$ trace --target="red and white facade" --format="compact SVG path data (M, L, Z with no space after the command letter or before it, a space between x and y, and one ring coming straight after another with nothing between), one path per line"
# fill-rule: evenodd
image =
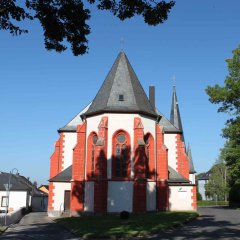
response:
M196 210L196 188L194 174L189 174L189 159L185 150L185 145L181 131L166 132L159 119L140 113L132 112L100 112L88 116L83 113L88 111L89 106L80 113L83 117L72 123L76 128L59 130L59 138L55 144L55 149L50 161L50 174L48 216L59 216L63 210L70 210L70 214L74 216L82 212L102 213L127 211L132 212L178 210ZM177 176L181 176L185 181L178 179L171 180L171 171ZM71 168L70 177L66 173Z

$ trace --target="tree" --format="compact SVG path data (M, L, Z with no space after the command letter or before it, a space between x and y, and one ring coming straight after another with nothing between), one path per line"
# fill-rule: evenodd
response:
M219 104L218 112L228 113L229 117L222 132L222 136L227 140L225 145L221 151L221 157L225 160L230 172L231 182L231 186L240 179L240 46L233 50L233 57L226 60L228 67L229 75L226 77L223 88L216 84L216 85L212 87L208 86L206 91L210 98L209 97L210 102L215 104Z
M110 12L122 21L129 18L139 15L143 17L145 22L149 25L155 26L162 23L166 20L171 9L175 3L174 1L167 2L163 0L86 0L83 4L83 0L27 0L23 1L11 0L0 0L0 30L4 30L8 31L13 35L18 35L29 32L28 31L18 26L16 22L21 22L26 19L31 20L38 19L40 22L43 29L45 48L48 50L54 50L58 52L64 51L67 49L66 42L70 44L72 52L75 56L82 55L88 52L88 41L87 37L90 33L90 27L87 23L91 16L90 9L85 6L88 5L96 5L98 10L105 10ZM25 5L21 6L24 1Z
M227 197L229 190L228 184L227 167L224 162L220 159L215 163L209 172L209 180L207 184L205 186L206 193L209 197L222 201L227 201Z

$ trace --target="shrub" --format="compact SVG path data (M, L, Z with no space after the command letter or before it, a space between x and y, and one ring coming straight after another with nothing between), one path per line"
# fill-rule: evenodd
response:
M120 218L126 220L127 218L128 220L130 215L128 211L122 211L120 214Z
M240 182L238 182L234 184L231 188L229 194L229 202L230 206L236 207L234 206L240 206Z
M202 196L198 191L197 194L197 201L202 201Z

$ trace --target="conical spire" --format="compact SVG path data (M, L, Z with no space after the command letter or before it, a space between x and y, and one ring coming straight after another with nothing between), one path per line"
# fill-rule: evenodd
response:
M170 118L170 122L177 128L181 131L183 131L181 120L179 108L178 103L176 92L176 88L175 86L173 87L172 102Z
M124 52L120 52L112 67L102 85L99 91L93 101L91 105L84 115L86 116L90 116L102 113L138 113L146 115L153 117L158 117L143 89L137 77Z
M192 156L190 145L191 144L188 144L187 153L187 154L189 161L189 173L192 174L196 173L195 169L194 168Z

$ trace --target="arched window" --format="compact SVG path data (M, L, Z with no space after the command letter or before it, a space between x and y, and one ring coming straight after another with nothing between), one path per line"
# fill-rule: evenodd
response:
M155 174L155 170L154 153L154 140L151 134L149 133L147 133L144 137L145 146L146 162L146 178L153 179L154 179Z
M95 170L96 158L96 146L97 138L98 138L96 133L94 132L90 134L88 138L88 146L87 167L87 177L90 178L94 177Z
M130 177L130 138L128 134L124 131L120 130L122 131L119 131L113 135L113 149L112 156L113 154L112 161L112 177L115 178L125 178Z

